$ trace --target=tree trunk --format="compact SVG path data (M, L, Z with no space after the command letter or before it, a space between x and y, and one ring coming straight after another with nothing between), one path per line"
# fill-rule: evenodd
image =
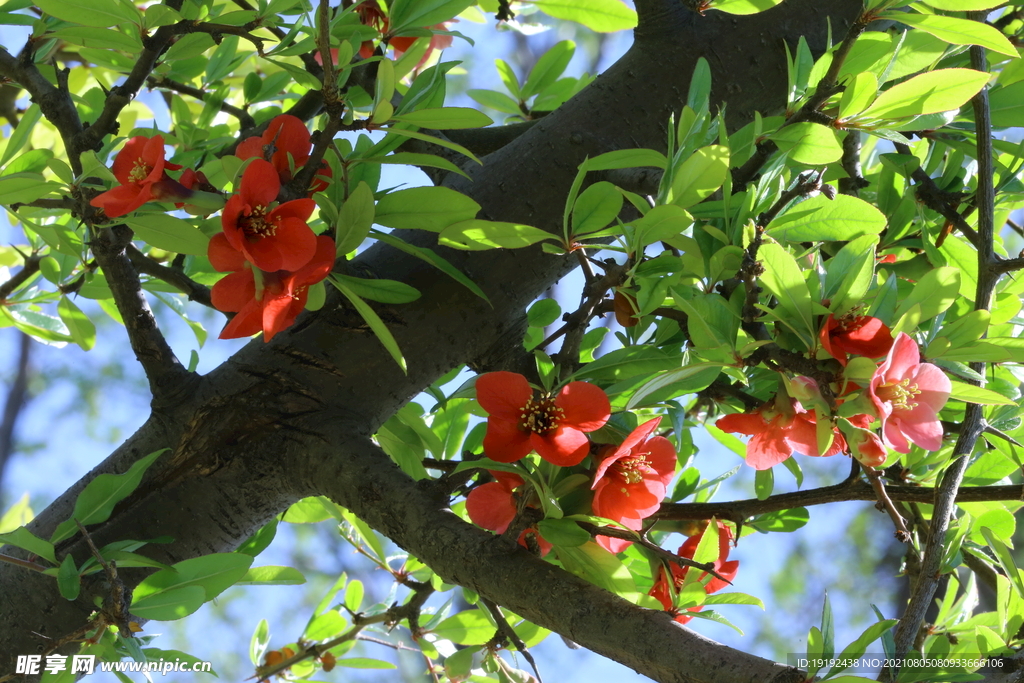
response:
M380 309L409 362L404 375L356 314L335 298L268 344L257 339L204 378L193 375L169 397L153 405L150 420L121 447L38 516L30 529L47 539L57 524L70 516L77 493L97 474L123 472L141 456L166 447L139 489L119 505L110 521L89 529L98 545L121 539L175 538L175 543L147 546L141 551L165 563L231 549L299 497L329 495L436 570L445 580L466 586L531 620L660 681L781 681L794 674L785 667L718 645L675 624L666 614L638 608L459 520L447 510L448 500L426 484L411 481L368 438L380 424L437 377L462 362L487 371L511 366L522 354L523 311L529 302L571 268L574 262L533 249L442 253L486 291L488 303L422 262L380 244L359 258L359 266L379 277L405 281L423 294L414 304ZM641 19L633 49L582 93L476 167L472 181L456 178L447 183L480 202L484 219L522 222L559 232L566 194L582 160L610 150L637 147L664 148L668 118L685 102L690 75L700 55L708 59L713 73L712 103L725 101L734 126L760 111L780 110L786 82L784 38L793 46L802 34L817 53L823 49L828 23L837 38L861 7L860 0L795 0L753 17L733 17L716 12L701 17L672 2L637 1ZM86 583L77 602L60 599L52 578L0 563L0 675L13 672L16 655L43 652L48 646L36 633L55 640L82 626L104 588L100 579ZM79 539L58 548L58 557L69 551L80 565L89 553ZM433 234L416 232L402 236L414 244L430 246ZM141 570L123 570L122 575L134 585L145 575Z

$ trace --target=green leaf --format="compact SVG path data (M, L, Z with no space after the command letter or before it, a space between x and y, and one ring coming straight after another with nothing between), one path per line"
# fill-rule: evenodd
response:
M336 231L337 255L341 256L357 249L369 233L374 221L375 209L373 193L365 181L360 181L356 188L352 191L340 209Z
M572 214L572 236L580 236L601 230L616 218L621 210L623 202L623 196L613 184L605 181L601 181L592 185L582 192L577 199Z
M867 647L895 625L899 621L894 619L889 619L878 622L870 626L852 643L845 648L839 656L839 660L854 660L858 658L866 652ZM847 666L835 665L824 678L827 678L849 667Z
M33 103L22 114L17 127L12 131L0 159L0 166L6 165L30 140L31 132L40 121L42 114L38 104Z
M187 221L164 213L149 213L147 214L137 214L121 220L133 230L138 238L157 248L174 253L202 256L206 256L209 239L203 232Z
M666 372L642 385L633 395L626 404L625 409L630 410L643 403L644 399L663 388L667 387L683 380L695 377L710 370L715 371L706 375L707 383L705 387L711 383L719 373L723 363L697 363Z
M142 43L136 38L112 29L92 27L80 27L74 26L61 29L53 32L52 35L71 44L89 48L109 50L118 50L129 53L134 53L142 50Z
M152 605L165 605L162 596L192 587L199 588L203 594L203 602L211 600L246 576L254 558L248 555L237 553L216 553L178 562L169 569L161 570L149 576L135 588L131 610L135 615L144 616L137 608L146 608Z
M529 326L542 328L552 324L556 321L561 313L561 307L555 299L547 298L536 301L527 311L527 321Z
M877 208L861 199L847 195L838 194L832 200L822 193L795 205L769 223L765 231L775 239L790 242L848 241L864 235L878 235L886 226L886 218Z
M738 15L747 15L759 13L771 8L781 3L783 0L715 0L712 5L714 9L731 14Z
M143 600L138 600L132 603L131 613L139 617L156 621L170 621L180 619L193 613L199 609L206 600L204 588L197 585L188 585L170 589L150 596Z
M399 142L389 139L393 135L407 137L419 140L451 149L460 153L479 164L482 163L479 158L468 149L463 146L445 139L423 133L417 130L413 130L401 128L391 127L387 129L388 135L375 146L373 151L377 151L382 154L398 146Z
M823 297L831 299L830 310L838 316L861 304L869 289L874 275L875 251L879 238L875 235L865 235L851 241L826 263L826 274Z
M473 4L475 0L396 0L390 7L391 33L400 33L402 29L428 27L448 20L456 16Z
M75 520L85 526L107 521L116 504L136 490L145 472L156 459L168 449L164 448L151 453L137 461L123 474L101 474L87 484L78 496L71 518L59 524L50 540L53 544L76 535L78 529Z
M417 229L440 232L451 225L475 218L480 209L480 205L469 197L449 188L432 186L411 188L388 193L377 204L375 222L388 227L400 229Z
M69 552L64 558L60 565L57 575L57 583L61 596L68 600L73 601L78 598L81 587L81 579L75 561Z
M483 250L497 248L519 248L531 245L546 239L554 239L553 235L541 229L521 224L472 219L463 221L447 227L439 234L439 244L459 249L472 250Z
M342 667L364 669L397 669L396 665L390 662L369 658L358 658L354 657L350 658L337 659L335 663L335 667Z
M534 0L534 4L547 14L555 18L579 23L597 32L614 32L634 28L637 24L637 13L619 0Z
M22 526L8 533L0 534L0 544L9 544L28 551L57 565L53 544L42 539L36 536Z
M83 350L88 351L93 348L96 338L96 331L95 326L86 314L67 296L62 296L58 305L58 314L67 327L70 335Z
M790 320L795 329L806 333L808 340L815 338L816 328L812 323L813 315L811 296L801 270L793 257L778 243L764 243L757 254L766 269L759 280L779 300L779 306Z
M839 111L839 119L846 119L858 114L868 107L875 98L878 90L878 83L875 74L868 72L858 74L847 83L840 102Z
M573 521L564 519L545 519L538 522L538 529L543 538L554 545L566 547L579 547L591 539L590 534Z
M34 4L46 13L52 16L75 24L103 28L109 27L128 22L142 24L142 15L133 5L115 0L91 0L87 3L83 3L76 0L37 0Z
M568 40L563 40L554 45L538 59L521 91L520 97L524 101L546 89L557 81L567 67L575 52L575 43Z
M755 473L755 495L758 500L765 500L772 495L774 487L774 474L771 468L766 470L757 470Z
M480 89L469 89L465 93L482 106L490 108L500 112L515 115L522 115L522 112L517 101L503 93L490 90Z
M423 260L437 268L467 288L482 299L489 302L488 296L473 281L447 261L433 251L409 244L395 236L377 231L373 231L375 238L398 249Z
M461 612L443 620L430 631L435 635L461 645L482 645L488 642L494 635L496 630L492 621L478 609L474 609Z
M817 123L801 122L782 128L768 137L777 143L780 149L794 161L801 164L810 165L825 165L839 160L842 156L842 147L835 130Z
M555 551L559 560L566 570L599 586L628 599L638 599L636 585L629 571L617 557L595 543L587 543L578 547L555 546Z
M954 302L959 294L961 273L958 269L950 267L941 267L929 270L919 279L917 284L901 302L892 319L897 321L915 305L920 305L921 321L928 320L949 308Z
M645 167L653 167L664 169L668 163L664 154L655 150L639 148L632 149L623 149L605 153L589 159L583 163L582 168L587 171L609 170L626 168Z
M258 567L251 567L242 578L234 585L299 585L306 582L304 575L298 570L291 567L281 566L262 566Z
M1009 578L1018 596L1024 600L1024 581L1011 553L1007 545L997 538L990 529L982 526L981 531L989 546L993 551L1006 576Z
M975 11L992 9L1001 5L1005 4L1004 0L926 0L926 4L936 9L947 11Z
M422 109L404 114L392 116L392 120L416 125L425 128L446 130L451 129L477 128L490 125L495 122L486 115L474 109L457 107L443 107Z
M336 273L334 277L362 298L389 304L402 304L412 302L420 297L420 292L407 284L397 281L384 279L358 278Z
M433 167L456 173L468 178L468 174L452 162L437 155L431 154L404 152L399 152L381 157L360 158L360 162L416 166L421 167Z
M634 233L634 240L638 249L644 246L662 241L670 242L681 238L683 232L693 224L693 217L686 211L678 206L669 204L656 206L650 209L644 216L633 223Z
M892 19L919 29L951 44L958 45L978 45L1012 57L1018 57L1017 50L999 30L982 22L933 14L919 14L898 12L883 13L882 18Z
M396 341L387 327L374 310L354 292L344 284L336 280L332 275L329 280L352 304L380 341L404 373L408 373L406 362Z
M9 205L17 203L26 203L34 201L61 187L58 183L45 181L41 173L17 173L0 177L0 205Z
M992 390L956 381L951 381L952 385L952 391L950 399L963 401L967 403L972 403L982 405L1016 405L1015 401L1007 397Z
M715 144L697 150L675 170L672 187L667 202L686 208L696 204L719 189L724 182L729 166L729 148Z
M880 95L871 106L859 115L857 119L897 119L958 109L980 91L990 79L990 74L969 69L952 68L933 71L916 76L894 86Z

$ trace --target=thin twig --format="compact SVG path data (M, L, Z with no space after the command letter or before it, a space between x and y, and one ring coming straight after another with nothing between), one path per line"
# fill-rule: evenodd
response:
M498 605L492 601L481 596L481 601L497 624L499 633L510 641L524 657L531 666L536 676L538 683L543 683L536 661L523 641L510 625Z
M146 80L147 84L150 88L161 88L190 96L204 102L208 100L210 93L198 88L184 84L162 76L158 77L149 76ZM238 119L240 127L244 129L255 127L256 123L250 114L243 109L222 101L219 107L221 111Z
M34 253L24 257L22 268L10 278L6 281L0 284L0 304L5 303L10 296L23 284L39 272L40 265L42 257Z
M152 276L173 286L183 293L187 295L189 300L193 301L214 309L211 298L210 288L194 281L178 269L165 266L147 256L137 249L134 245L129 243L126 248L127 255L138 273Z
M892 500L887 493L884 483L881 477L881 472L872 467L864 466L863 468L868 480L875 492L877 497L878 505L888 513L896 528L895 536L901 543L909 543L911 539L911 535L905 524L905 520L896 508Z

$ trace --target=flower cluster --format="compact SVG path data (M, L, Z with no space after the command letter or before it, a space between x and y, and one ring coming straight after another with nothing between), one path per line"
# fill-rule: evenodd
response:
M693 617L682 613L675 606L675 596L688 584L704 581L709 574L693 567L682 567L674 563L671 568L672 580L671 588L665 568L661 569L649 594L660 602L666 611L673 615L675 621L685 625ZM714 593L726 587L738 573L739 560L727 561L733 536L731 529L720 521L716 521L718 532L719 550L718 557L713 564L713 570L718 576L711 576L703 586L706 594ZM678 550L676 554L681 558L693 559L702 536L698 534L687 539ZM701 612L701 606L685 608L689 612Z
M218 310L236 314L220 334L220 338L247 337L263 331L266 342L291 325L307 303L309 287L326 279L335 261L335 243L330 237L315 235L307 222L317 205L309 198L277 203L282 184L293 179L295 171L307 162L312 148L310 134L300 119L284 114L273 119L262 136L248 138L237 147L237 157L250 160L236 191L224 203L202 173L187 168L176 181L166 173L183 167L166 161L163 136L131 138L114 160L112 170L120 185L91 199L91 205L102 209L109 218L129 214L149 201L168 201L180 208L204 195L216 199L215 207L223 207L221 218L222 231L209 240L208 257L215 271L229 273L212 287L211 301ZM311 185L310 194L325 188L330 178L330 168L324 165Z
M838 319L829 315L819 335L822 348L845 368L851 354L872 359L885 356L862 393L864 401L846 395L841 402L862 406L864 411L836 421L818 391L818 384L812 378L798 377L793 381L796 397L781 394L751 413L725 415L715 424L724 431L751 435L747 448L747 462L757 470L768 469L798 452L810 455L830 456L842 452L849 453L868 466L879 466L886 461L886 446L899 453L910 453L910 442L930 451L941 448L942 430L938 415L951 393L952 383L938 367L922 361L917 343L903 332L894 340L889 329L879 319L868 316L849 316ZM823 419L834 423L831 447L819 453L817 422ZM869 428L876 419L880 422L881 437ZM807 411L800 400L810 400L815 407Z

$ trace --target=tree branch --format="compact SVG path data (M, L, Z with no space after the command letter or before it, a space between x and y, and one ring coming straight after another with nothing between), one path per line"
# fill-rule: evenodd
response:
M117 225L111 228L99 229L97 238L91 243L92 250L112 292L115 303L123 319L133 351L145 371L155 403L180 398L181 392L187 391L191 374L180 363L162 335L142 290L138 275L126 253L132 234L126 226Z
M137 249L133 244L129 243L126 247L126 253L137 273L149 275L170 284L188 296L189 300L193 301L214 309L210 296L210 289L204 285L197 283L178 269L165 266L150 258Z
M209 94L204 90L175 81L162 76L158 77L148 76L145 81L150 88L162 88L193 97L201 101L207 101ZM243 109L234 106L226 102L221 102L219 110L238 119L241 128L253 128L257 125L251 115Z

